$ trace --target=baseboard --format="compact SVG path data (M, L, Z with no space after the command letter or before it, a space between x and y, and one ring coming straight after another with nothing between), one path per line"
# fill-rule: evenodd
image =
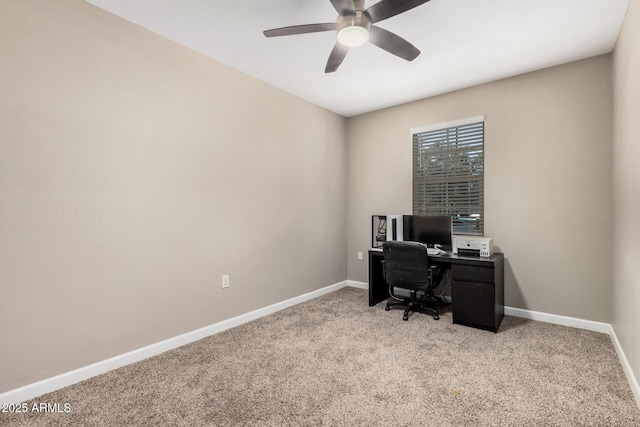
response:
M77 383L107 372L148 358L164 352L218 333L298 304L337 290L351 284L346 280L260 309L222 321L200 329L190 332L102 361L62 374L0 394L0 404L14 404L23 402L51 392Z
M541 312L516 308L505 306L505 315L509 315L522 318L550 323L582 329L609 334L611 328L610 324L606 323L593 321Z
M615 332L611 324L609 334L611 338L619 358L620 362L629 382L629 384L634 395L638 407L640 407L640 385L628 361Z
M369 288L369 284L366 282L355 281L351 280L347 280L347 286L363 289L368 290Z

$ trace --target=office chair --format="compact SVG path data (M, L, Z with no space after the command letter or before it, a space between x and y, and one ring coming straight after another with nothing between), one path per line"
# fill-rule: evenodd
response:
M391 241L383 243L383 274L386 282L389 286L389 295L398 302L387 302L385 310L389 311L392 306L405 306L403 320L407 321L410 311L421 312L432 315L435 320L439 320L439 313L437 309L442 301L434 295L434 290L442 279L442 269L432 264L428 258L426 246L420 243L407 241Z

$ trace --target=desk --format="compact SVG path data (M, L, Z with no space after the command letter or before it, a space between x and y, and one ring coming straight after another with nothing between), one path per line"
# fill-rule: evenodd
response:
M450 269L452 274L451 290L453 323L464 325L497 332L504 315L504 254L495 252L491 257L477 257L448 254L428 256L430 260L443 268ZM373 306L389 297L388 288L383 276L382 262L384 258L382 251L373 249L369 253L369 306Z

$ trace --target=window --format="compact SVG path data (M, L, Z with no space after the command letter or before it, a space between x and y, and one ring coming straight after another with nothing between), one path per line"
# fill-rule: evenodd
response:
M412 129L413 147L413 215L450 215L453 219L453 234L484 234L484 115L458 121L445 123L438 125Z

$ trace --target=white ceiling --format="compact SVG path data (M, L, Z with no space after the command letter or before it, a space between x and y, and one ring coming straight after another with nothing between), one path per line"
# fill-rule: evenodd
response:
M336 73L324 74L325 64L336 40L335 31L271 38L264 37L263 30L285 26L336 21L337 14L329 0L86 0L92 4L308 101L347 117L531 71L612 52L630 0L434 0L377 24L409 41L423 53L410 63L369 44L351 49ZM379 0L367 0L367 8Z

